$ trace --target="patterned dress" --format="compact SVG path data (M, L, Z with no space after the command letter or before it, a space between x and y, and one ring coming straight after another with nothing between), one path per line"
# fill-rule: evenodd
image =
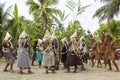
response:
M13 64L15 59L13 55L11 45L9 41L6 41L4 45L3 43L2 50L7 63L12 64Z
M42 66L45 66L50 67L55 65L55 59L54 54L50 47L48 47L43 51L43 55Z
M19 43L19 47L17 52L18 54L17 67L21 68L19 67L23 68L27 67L26 68L30 67L30 60L29 53L27 47L26 47L23 45L21 45L25 43L25 41L24 39L21 39L17 42ZM26 45L27 44L25 44L25 45Z

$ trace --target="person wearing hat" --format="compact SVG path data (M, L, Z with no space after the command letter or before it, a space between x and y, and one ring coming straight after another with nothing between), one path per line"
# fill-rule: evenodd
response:
M79 43L80 45L80 50L83 58L83 62L87 63L88 54L87 53L87 49L86 42L84 37L83 35L80 39Z
M28 37L25 31L25 30L20 34L18 42L19 47L17 53L18 51L18 58L17 63L17 67L19 67L20 71L19 73L22 74L23 74L23 73L22 69L27 68L28 69L28 73L33 73L30 68L30 60L29 53L27 48L29 47L29 42Z
M47 29L45 35L43 39L43 43L45 46L43 53L42 67L43 65L46 69L46 73L50 73L47 71L52 70L53 74L55 71L55 66L54 68L55 64L55 59L54 54L52 48L52 44L51 35L49 31Z
M36 59L36 48L38 43L38 39L37 38L34 42L33 48L34 52L32 56L32 66L34 66L34 62Z
M13 66L15 58L14 57L12 53L13 47L13 46L10 40L12 39L12 36L7 32L5 37L2 43L2 51L3 53L7 63L3 71L5 72L8 71L7 69L10 64L10 69L12 73L13 71Z
M70 66L74 66L75 68L74 67L74 72L76 72L78 63L79 63L79 57L78 59L79 54L78 49L78 41L76 40L77 34L77 32L74 32L72 36L70 38L71 40L68 45L68 53L66 61L67 71L68 72L70 72Z
M59 68L59 52L58 51L59 47L59 43L57 38L55 34L55 32L53 32L52 35L52 47L55 59L55 69L58 70Z
M39 63L39 69L41 66L41 64L43 56L42 50L43 52L42 40L40 39L38 39L38 44L36 46L36 58Z
M68 42L65 36L61 41L63 45L62 46L62 51L61 49L62 54L61 61L63 63L64 67L63 69L67 68L66 67L65 63L67 58L67 50Z

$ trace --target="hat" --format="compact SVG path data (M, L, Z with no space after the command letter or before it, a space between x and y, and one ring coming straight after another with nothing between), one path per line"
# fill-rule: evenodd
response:
M81 42L84 38L84 36L81 36L79 40Z
M51 39L51 35L49 31L47 29L43 38L43 42L44 42L48 39Z
M27 32L26 34L25 30L20 34L19 38L25 38L27 36Z
M57 39L56 34L55 36L55 32L53 32L52 35L52 39Z
M66 37L65 37L61 40L63 44L65 41L67 43L68 42Z
M41 44L42 42L42 40L38 38L38 43Z
M77 36L77 32L75 31L70 38L70 39L78 37Z
M5 37L4 40L7 40L11 37L12 40L12 36L8 33L10 32L7 32Z

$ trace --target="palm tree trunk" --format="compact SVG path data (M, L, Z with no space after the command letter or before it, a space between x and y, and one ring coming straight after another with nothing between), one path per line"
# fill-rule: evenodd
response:
M45 30L47 30L48 27L47 26L48 20L47 22L47 17L44 11L42 14L42 25L43 25Z

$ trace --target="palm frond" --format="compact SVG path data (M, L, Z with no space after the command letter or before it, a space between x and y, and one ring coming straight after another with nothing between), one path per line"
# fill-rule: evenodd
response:
M19 24L20 21L18 15L18 8L16 3L14 6L14 12L13 10L14 18L15 19L17 24Z
M76 4L73 0L69 0L68 2L67 0L67 5L66 6L72 11L73 11L76 5Z
M80 13L84 12L87 7L91 6L92 5L88 5L86 6L82 6L84 7L79 6L78 8L78 12L77 15L82 14Z
M27 3L25 4L30 6L29 10L29 14L31 14L32 13L40 7L38 3L37 3L33 0L29 0L26 2Z
M120 8L119 9L120 4L120 0L113 0L109 2L97 10L95 14L94 13L93 17L98 17L99 18L99 22L100 22L106 19L109 21L113 19L115 17L113 16L118 16Z

